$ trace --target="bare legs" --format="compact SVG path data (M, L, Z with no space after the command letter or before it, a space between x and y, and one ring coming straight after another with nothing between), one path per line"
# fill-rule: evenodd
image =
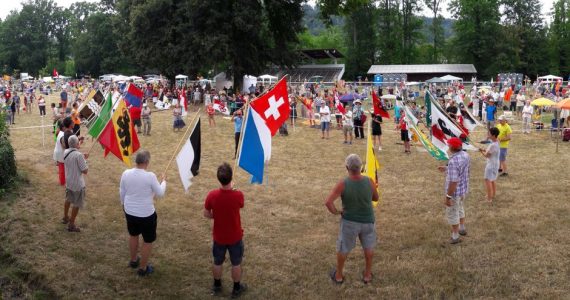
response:
M487 194L487 200L488 202L492 202L495 197L496 191L496 186L495 181L490 181L492 180L485 179L486 190Z
M147 270L146 269L148 262L152 249L152 243L144 243L143 241L143 244L141 248L141 257L140 264L139 268L143 270ZM129 239L129 243L130 257L131 261L136 261L137 259L137 254L139 243L139 236L130 236Z

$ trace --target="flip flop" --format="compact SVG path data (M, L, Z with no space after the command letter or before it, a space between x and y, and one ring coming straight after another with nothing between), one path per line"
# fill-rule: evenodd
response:
M334 267L330 273L330 278L336 285L340 285L344 283L344 276L343 279L341 281L337 281L336 278L336 268L335 269Z
M362 274L362 281L364 284L368 284L372 282L374 275L373 277L373 273L372 272L369 280L365 280L364 271Z

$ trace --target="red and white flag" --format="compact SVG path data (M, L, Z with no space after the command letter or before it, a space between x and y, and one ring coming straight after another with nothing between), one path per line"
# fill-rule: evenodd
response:
M59 77L59 75L56 69L54 67L53 72L53 77Z
M389 120L390 116L389 113L385 110L384 109L380 100L374 91L372 91L373 106L373 110L375 115L379 115L383 118L388 118Z
M251 106L263 120L267 127L270 131L272 136L278 131L280 126L288 119L290 112L290 108L285 77L276 84L272 90L262 96L251 102Z

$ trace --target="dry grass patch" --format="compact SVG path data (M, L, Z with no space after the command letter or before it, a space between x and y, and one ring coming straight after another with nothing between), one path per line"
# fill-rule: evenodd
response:
M509 155L509 177L499 179L496 203L492 207L481 201L484 197L483 176L485 161L478 153L472 153L471 191L466 204L469 235L462 244L453 247L444 243L449 236L443 213L443 176L435 168L440 164L423 152L415 151L406 156L390 121L384 125L383 150L378 154L383 168L381 172L382 200L376 212L379 240L373 269L376 279L367 287L359 281L364 262L359 248L352 252L346 267L347 282L341 287L333 286L327 275L335 261L335 245L339 219L329 214L322 202L336 181L345 175L344 158L350 153L365 154L365 141L358 140L351 146L342 144L341 131L332 130L330 140L321 140L318 130L305 127L290 128L290 137L274 137L272 159L267 169L268 184L261 186L250 185L248 175L242 170L237 171L236 184L246 195L246 205L242 212L242 222L245 232L244 281L251 287L245 296L252 299L413 298L565 298L570 292L568 283L570 242L568 236L570 204L568 200L570 145L561 142L559 154L554 153L555 146L548 132L519 135L520 124L513 125L515 132ZM47 145L43 148L39 129L11 131L19 169L27 173L31 183L8 212L9 221L2 226L6 250L19 260L28 262L33 268L60 297L101 299L122 298L184 298L201 299L208 296L211 283L211 224L202 215L203 201L208 191L218 187L215 175L216 167L223 161L233 162L233 124L217 116L217 127L212 128L203 123L203 159L199 177L195 178L188 194L184 194L175 166L168 171L167 195L156 204L159 219L158 236L151 260L157 270L150 278L140 279L127 266L128 254L126 226L118 195L119 178L125 167L114 157L103 158L103 151L97 145L91 154L87 179L87 209L81 211L78 220L83 233L70 235L58 221L62 216L64 189L57 185L57 171L52 162L53 137L46 133ZM170 112L153 113L152 137L140 137L142 147L150 150L152 156L150 170L161 173L182 133L172 132ZM33 115L16 116L17 127L40 124L36 109ZM223 281L226 294L231 290L228 267ZM476 133L476 141L483 139L483 133ZM82 148L87 149L92 145L90 139Z

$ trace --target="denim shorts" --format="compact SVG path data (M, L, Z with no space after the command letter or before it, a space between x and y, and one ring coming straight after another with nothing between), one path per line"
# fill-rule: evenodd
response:
M502 161L506 161L507 154L508 150L508 148L500 148L499 160Z
M330 126L330 122L323 122L325 121L321 122L321 129L323 132L328 130Z
M362 223L341 219L339 235L337 241L337 252L344 254L348 254L356 245L356 239L358 236L363 249L372 249L376 244L376 234L375 223Z
M214 241L213 243L212 252L214 260L214 265L222 265L225 259L226 252L229 252L230 260L232 266L237 266L241 264L243 256L244 251L244 247L243 240L241 240L236 243L231 245L225 245L219 244Z

